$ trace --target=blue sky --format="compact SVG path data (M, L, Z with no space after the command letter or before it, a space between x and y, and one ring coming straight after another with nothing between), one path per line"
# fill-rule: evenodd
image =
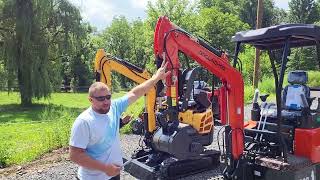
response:
M284 9L287 10L289 9L288 4L289 0L274 0L276 6Z
M88 21L91 25L96 26L98 30L102 30L111 23L114 16L123 15L130 20L139 18L143 19L147 16L145 11L148 0L68 0L80 8L83 17L85 21ZM288 0L274 0L276 6L288 10ZM155 2L155 0L150 0L152 2Z

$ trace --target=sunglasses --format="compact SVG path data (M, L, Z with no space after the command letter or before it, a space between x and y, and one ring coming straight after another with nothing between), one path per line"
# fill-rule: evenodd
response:
M102 101L109 100L111 99L111 95L108 95L104 96L97 96L99 97L91 96L94 98L98 101Z

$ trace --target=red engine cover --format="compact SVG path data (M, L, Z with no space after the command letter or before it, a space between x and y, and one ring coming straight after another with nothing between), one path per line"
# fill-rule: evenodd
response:
M295 142L294 147L295 145L295 150L294 154L298 156L300 156L308 158L314 163L319 163L320 161L320 128L312 129L302 129L296 128L295 133Z

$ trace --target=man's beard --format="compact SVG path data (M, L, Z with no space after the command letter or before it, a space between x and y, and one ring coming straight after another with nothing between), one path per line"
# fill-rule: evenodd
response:
M97 109L98 113L103 114L105 114L109 112L110 108L110 106L106 108L101 108Z

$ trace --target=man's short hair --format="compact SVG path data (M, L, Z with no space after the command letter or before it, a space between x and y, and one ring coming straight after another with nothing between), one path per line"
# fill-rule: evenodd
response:
M93 96L95 92L103 90L108 90L109 92L109 89L107 85L101 82L96 82L92 84L89 89L89 93L88 91L90 97Z

